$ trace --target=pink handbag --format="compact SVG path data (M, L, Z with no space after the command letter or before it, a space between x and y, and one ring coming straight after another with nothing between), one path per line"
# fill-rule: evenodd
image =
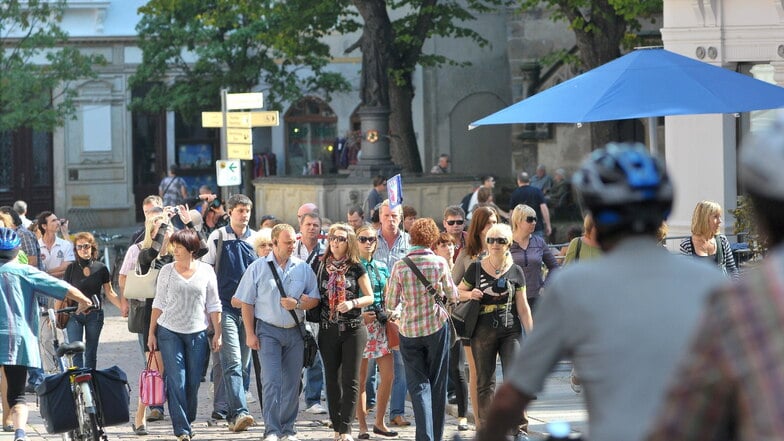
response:
M166 400L165 385L164 381L159 371L157 360L154 356L154 352L150 352L147 363L147 367L140 373L140 383L139 389L141 402L147 406L160 406L164 404ZM153 369L153 362L155 366Z

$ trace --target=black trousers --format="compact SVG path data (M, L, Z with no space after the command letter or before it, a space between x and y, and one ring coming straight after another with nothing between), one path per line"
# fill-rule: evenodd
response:
M334 431L340 434L350 434L351 424L354 419L359 387L359 369L363 353L367 340L367 329L363 324L354 329L348 328L341 329L339 325L326 326L321 325L318 337L319 350L323 361L328 408Z

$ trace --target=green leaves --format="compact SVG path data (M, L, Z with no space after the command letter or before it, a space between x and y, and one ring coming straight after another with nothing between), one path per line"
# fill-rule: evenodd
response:
M101 56L81 54L76 48L67 46L68 36L59 26L65 6L65 0L54 1L32 0L25 2L17 0L5 0L0 6L0 85L0 132L29 126L37 130L48 131L61 124L76 111L73 100L77 91L69 86L71 81L95 78L94 66L106 62Z
M350 24L342 19L342 10L336 3L311 0L288 0L284 2L271 0L152 0L138 10L144 14L137 28L144 61L130 81L135 86L156 83L146 96L131 103L132 108L150 111L173 110L180 112L188 119L194 119L201 110L215 109L219 101L219 91L224 87L236 92L249 91L261 83L264 87L265 99L275 109L283 99L293 101L310 92L320 91L327 95L338 90L349 90L349 85L341 76L325 71L330 59L329 48L320 38L340 28L351 28Z

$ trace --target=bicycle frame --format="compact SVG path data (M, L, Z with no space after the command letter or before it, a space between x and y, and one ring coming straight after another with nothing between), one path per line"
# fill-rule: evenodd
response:
M62 356L58 357L57 364L60 373L68 373L77 410L78 428L72 432L62 434L62 440L67 441L108 441L106 434L98 419L98 410L95 404L92 379L92 373L81 368L76 367L73 363L73 356L84 351L84 346L63 351ZM47 309L45 315L50 318L49 325L54 333L53 345L55 350L55 354L59 353L60 344L58 340L53 318L59 313L66 313L70 314L76 311L77 307L73 306L56 310L52 308ZM69 343L67 332L63 332L63 347Z

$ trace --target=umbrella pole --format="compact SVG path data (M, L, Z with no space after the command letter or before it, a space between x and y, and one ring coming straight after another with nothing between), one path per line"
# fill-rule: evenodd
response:
M651 154L656 155L658 154L658 133L656 123L657 125L657 117L648 117L648 122L647 126L649 147Z

